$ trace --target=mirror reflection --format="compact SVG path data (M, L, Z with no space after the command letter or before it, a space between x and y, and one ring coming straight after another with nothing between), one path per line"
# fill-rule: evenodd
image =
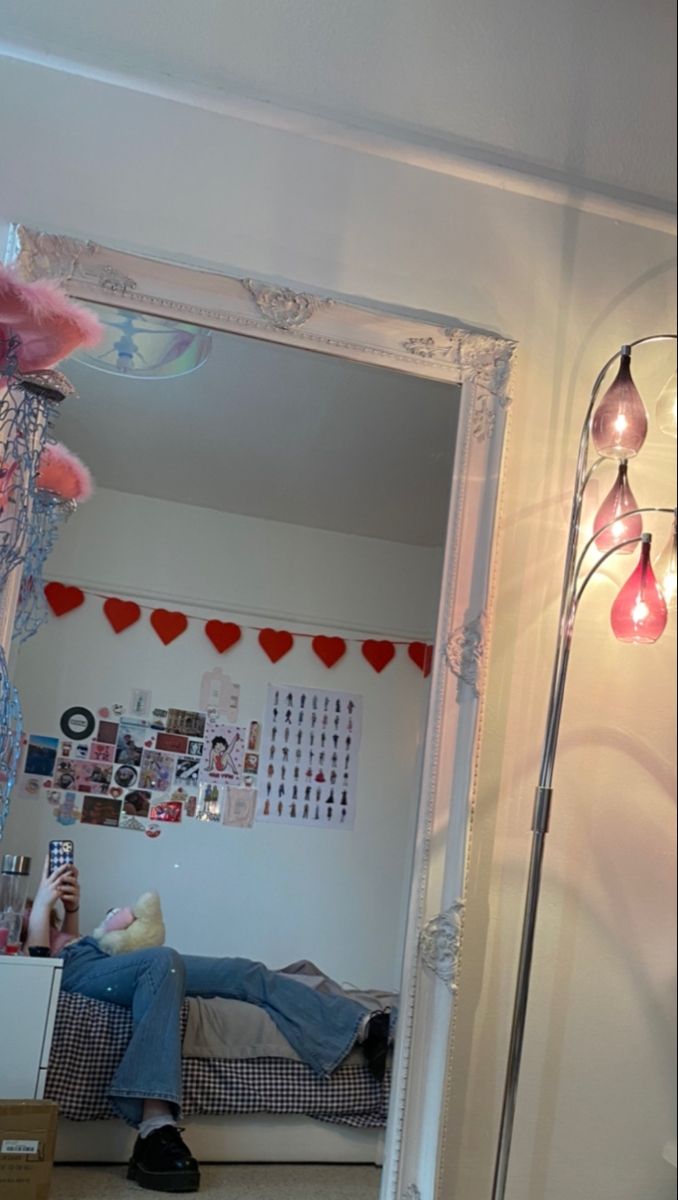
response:
M112 1148L126 1138L133 1149L129 1176L144 1186L194 1184L208 1134L229 1159L250 1159L266 1134L266 1158L379 1165L382 1157L419 786L420 761L453 461L458 392L448 384L284 346L93 305L105 328L102 343L63 364L76 393L64 398L53 434L68 452L51 447L43 465L49 494L71 478L79 498L48 507L52 548L42 569L50 618L18 646L14 678L23 700L26 741L4 837L3 905L30 914L3 948L64 963L45 1093L60 1103L62 1139L78 1140L78 1122L95 1122ZM183 1065L184 1142L177 1131ZM28 1037L43 1038L46 1009Z

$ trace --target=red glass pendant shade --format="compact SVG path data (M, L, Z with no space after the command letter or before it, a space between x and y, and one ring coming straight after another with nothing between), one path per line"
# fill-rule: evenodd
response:
M611 614L612 630L619 641L638 644L647 644L656 642L665 629L668 617L667 606L651 565L650 558L651 535L645 534L642 539L640 560L636 568L619 593L612 607Z
M639 539L642 533L642 518L639 513L629 516L624 515L638 508L637 502L628 482L628 466L625 460L619 463L616 481L600 507L594 521L594 533L598 534L595 545L601 553L611 550L630 539ZM633 553L635 547L629 544L620 549L621 554Z
M648 417L645 407L632 378L630 367L630 351L622 353L617 376L603 397L594 414L591 431L592 440L599 455L610 458L627 459L636 455L643 446L648 430Z

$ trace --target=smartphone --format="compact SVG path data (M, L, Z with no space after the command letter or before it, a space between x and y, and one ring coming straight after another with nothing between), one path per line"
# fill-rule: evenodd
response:
M48 872L50 875L58 868L65 865L73 865L74 861L74 845L71 840L61 839L56 839L49 842L49 859Z

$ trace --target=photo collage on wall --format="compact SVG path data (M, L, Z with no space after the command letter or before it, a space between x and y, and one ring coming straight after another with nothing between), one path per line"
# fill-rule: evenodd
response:
M244 826L252 825L255 816L260 724L257 720L241 726L230 721L238 713L231 689L227 712L151 707L150 692L135 690L128 707L100 708L96 714L84 705L67 709L59 718L59 737L30 734L27 740L23 772L18 787L25 796L46 796L58 823L67 827L76 823L126 829L157 837L164 826L192 819Z
M358 755L362 730L362 697L352 694L286 685L269 685L261 746L257 819L269 823L332 829L352 829L355 819Z

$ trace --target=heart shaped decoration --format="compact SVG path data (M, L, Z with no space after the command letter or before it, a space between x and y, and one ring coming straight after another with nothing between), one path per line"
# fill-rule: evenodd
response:
M312 648L314 652L327 668L331 668L345 655L347 647L345 640L339 637L330 637L322 635L318 635L312 639Z
M151 612L150 622L154 630L164 645L168 645L182 634L188 626L188 618L181 612L174 612L163 609L158 609Z
M68 586L58 582L50 582L44 586L45 597L50 608L56 617L60 617L78 608L84 603L85 597L84 593L79 587Z
M45 779L43 782L43 787L46 788L51 788L52 786L52 780L50 779Z
M115 633L119 634L138 621L141 615L141 608L137 603L116 598L108 598L103 605L104 613Z
M110 717L110 710L105 707L98 709L98 716L103 719Z
M410 659L422 672L425 678L430 675L432 664L433 649L432 645L419 642L414 642L409 644L407 652Z
M109 789L110 795L114 798L118 798L123 794L123 790L119 787L115 786Z
M219 654L223 654L237 643L242 635L241 629L237 624L230 622L224 622L214 619L205 623L205 633Z
M147 739L144 743L144 747L151 748L153 745L153 739Z
M281 659L291 650L294 643L294 637L287 631L267 628L259 632L258 639L260 645L272 663L275 663Z
M375 640L368 640L363 643L361 648L363 656L373 669L378 673L382 672L395 656L395 647L392 642L384 640L379 641Z

